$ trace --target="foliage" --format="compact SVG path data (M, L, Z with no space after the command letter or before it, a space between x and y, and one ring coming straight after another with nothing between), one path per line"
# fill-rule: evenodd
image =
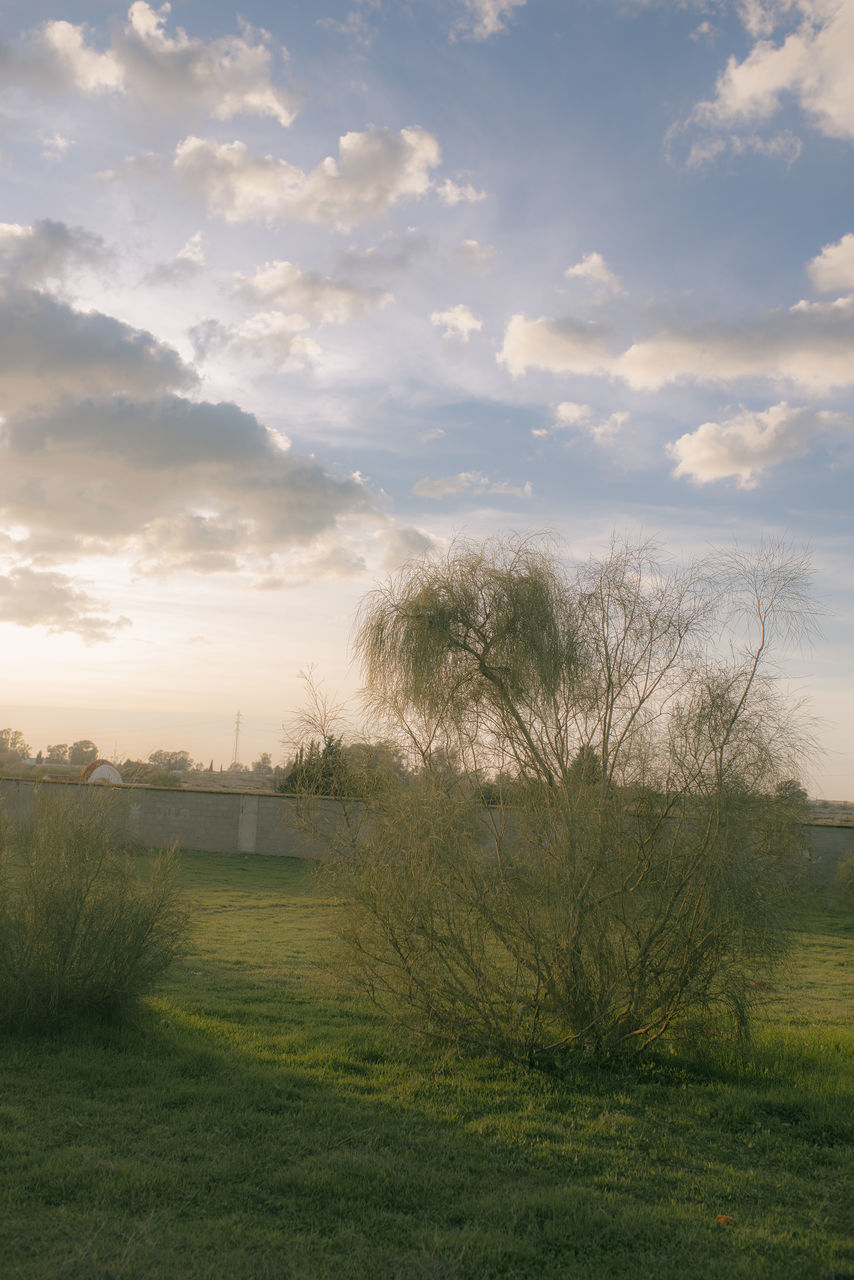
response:
M21 731L7 728L0 730L0 762L10 761L29 758L30 748L26 742Z
M805 821L809 797L807 792L798 780L789 778L778 782L774 789L774 798L778 803L788 805L796 808L801 819Z
M47 756L46 758L48 763L68 763L68 744L49 744L47 750Z
M301 745L283 780L277 789L283 793L335 797L351 794L348 790L349 774L344 757L342 740L330 735L324 739L322 744L316 739L311 739L307 745Z
M181 777L177 773L164 769L156 768L149 771L145 776L145 781L152 787L158 788L181 789Z
M96 744L90 740L78 740L72 744L69 749L68 758L70 764L84 766L93 763L98 757L98 749Z
M273 770L271 754L268 752L262 752L258 759L252 763L251 770L254 774L258 775L267 776L272 775Z
M0 1024L8 1028L59 1027L87 1018L121 1018L158 978L182 949L187 919L179 903L172 856L163 854L144 879L137 874L132 858L122 849L111 805L88 793L85 798L36 796L31 821L16 829L6 825L0 847Z
M645 1049L672 1029L702 1041L722 1019L746 1035L756 991L784 949L784 893L800 847L796 805L774 788L790 776L806 739L795 709L781 696L769 660L775 646L810 621L804 560L771 547L751 557L737 550L680 571L660 564L650 547L615 543L607 557L566 571L554 553L529 541L454 545L446 559L413 563L363 604L356 637L373 712L414 744L426 768L419 784L384 790L375 808L372 830L342 869L352 904L348 964L375 1001L422 1033L483 1045L528 1063L572 1047ZM510 769L518 781L512 803L477 824L477 779L494 769ZM429 769L437 750L461 762L464 776Z
M149 762L155 765L162 770L181 773L193 769L193 762L187 750L173 751L160 749L151 753L148 758Z
M387 781L402 778L406 772L402 751L396 743L386 740L345 742L342 733L335 731L340 721L340 708L333 708L322 695L310 672L303 676L307 689L307 705L300 714L298 728L293 740L296 745L296 755L283 771L275 770L276 789L283 793L307 797L318 796L360 800L368 798L384 786Z

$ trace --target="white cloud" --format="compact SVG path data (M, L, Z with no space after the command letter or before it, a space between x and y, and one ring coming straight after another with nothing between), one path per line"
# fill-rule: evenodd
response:
M713 41L717 34L717 29L709 20L704 20L691 32L690 38L695 41L705 40L706 41Z
M167 35L163 26L171 8L168 3L155 10L142 0L136 0L129 10L130 21L117 47L129 82L144 91L147 97L156 98L168 109L180 108L185 102L200 107L219 119L229 119L237 115L268 116L284 127L293 121L295 104L292 96L270 82L269 36L255 29L245 27L243 36L226 36L207 42L190 38L181 27L173 39Z
M253 156L243 142L220 144L188 136L176 149L173 168L187 190L201 198L212 216L221 216L230 222L261 220L270 223L293 219L349 230L355 224L384 216L400 199L424 195L432 185L430 171L440 163L440 149L434 135L414 126L400 130L378 129L347 133L339 139L339 159L328 157L308 173L279 158Z
M807 453L817 425L829 417L782 402L762 411L743 410L723 422L707 422L668 445L667 451L677 464L673 474L689 478L700 485L723 479L735 478L742 489L756 488L760 474L774 465L801 457Z
M569 401L563 401L556 406L555 413L555 425L559 427L575 426L587 420L592 416L593 411L590 405Z
M669 329L635 343L612 364L612 372L638 389L651 390L679 381L718 382L760 377L778 383L789 383L820 393L839 387L854 385L854 316L844 309L794 307L787 311L775 311L752 323Z
M480 494L502 495L529 498L534 493L529 481L520 486L516 486L506 481L496 482L479 472L471 471L435 479L423 478L413 486L412 492L418 496L437 499L464 492L468 490Z
M455 263L465 271L474 274L486 272L493 267L497 256L494 246L480 244L476 239L466 239L456 249L454 255Z
M726 152L736 155L755 154L781 160L789 167L799 158L803 148L802 140L788 129L766 138L757 134L741 135L734 133L726 135L716 133L703 135L693 140L685 164L691 168L700 168L717 160Z
M440 311L435 311L430 315L431 323L437 327L445 326L444 336L447 340L456 338L464 343L468 342L472 332L479 332L482 328L482 320L476 317L465 304L457 304L453 307Z
M237 291L245 298L260 305L275 305L298 312L314 321L324 323L345 324L363 316L373 309L386 307L392 300L392 294L379 288L354 285L302 269L288 261L276 260L250 276L237 275Z
M593 408L589 405L565 400L556 406L552 427L534 429L531 434L536 438L549 437L562 430L574 430L578 433L582 433L601 445L608 445L612 443L630 416L626 411L615 411L603 418L595 416Z
M780 109L784 95L791 95L820 131L825 135L854 141L854 77L850 74L854 59L854 0L798 0L797 6L745 4L741 11L756 42L743 62L733 56L717 80L715 98L699 103L692 114L693 122L711 127L747 124L752 121L767 121ZM793 8L801 21L777 43L769 38L776 22Z
M185 262L195 268L204 266L205 258L201 232L196 232L190 237L176 256L175 262Z
M607 373L614 361L606 346L604 335L598 326L569 320L559 320L546 317L530 320L521 314L515 314L508 323L498 361L505 364L513 377L519 376L529 369L534 368L560 374L592 374Z
M39 287L50 281L61 281L76 267L94 265L106 260L108 253L101 238L80 228L70 228L65 223L44 219L30 225L0 223L0 276L16 286Z
M471 184L458 184L447 178L436 190L441 202L452 207L460 203L476 203L485 199L487 195L486 191L479 190Z
M310 326L310 321L303 315L272 310L255 314L241 325L229 326L215 320L203 320L191 329L190 336L198 359L208 359L225 351L240 357L263 361L270 368L281 369L288 365L310 366L319 362L323 352L315 341L303 336Z
M77 634L88 644L108 640L131 622L125 617L110 617L107 606L90 595L66 575L50 571L39 571L26 566L19 566L6 573L0 573L0 621L26 627L37 626L45 627L50 633L68 632Z
M76 26L63 20L44 23L37 35L31 37L30 68L47 83L52 77L57 86L66 85L83 93L98 94L123 90L124 79L121 65L112 50L101 54L86 43L86 26ZM44 55L44 65L39 64L39 53Z
M766 379L778 384L791 384L819 393L854 385L854 310L845 297L834 303L801 303L740 324L709 324L691 327L674 323L651 336L640 338L621 354L613 353L606 344L604 332L596 326L545 317L530 321L521 315L513 316L506 328L503 345L498 357L515 377L535 368L559 375L587 374L618 377L636 389L650 391L678 382L721 383L744 379Z
M797 0L736 0L735 7L749 34L754 38L771 36L778 21L787 13L796 7Z
M594 251L586 254L582 257L581 261L566 269L565 274L566 279L578 279L597 288L603 293L618 294L624 292L621 280L608 266L602 254Z
M854 294L849 294L837 298L831 301L816 301L802 300L792 306L789 310L794 313L810 313L814 316L823 316L828 318L848 316L854 315Z
M613 443L620 433L631 415L626 411L620 410L612 413L605 418L590 425L587 432L590 437L598 444L605 446Z
M820 253L808 263L809 274L816 288L822 292L837 290L849 290L854 292L854 233L847 233L838 242L825 245Z
M145 277L149 282L155 284L181 284L199 274L205 266L205 257L201 232L196 232L186 242L171 262L158 265Z
M62 20L46 22L26 39L22 49L9 61L6 80L27 79L46 91L67 89L90 95L116 93L141 99L146 105L172 117L192 113L229 119L240 114L274 118L282 127L291 124L296 107L292 95L272 83L269 38L264 32L245 26L242 35L230 35L207 41L189 36L180 26L173 37L164 29L171 9L167 2L157 10L143 0L135 0L128 12L128 21L119 29L110 48L100 52L89 43L89 28Z
M45 159L57 161L62 159L68 150L73 144L71 140L58 133L41 137L43 148L42 153Z
M453 34L474 39L478 41L484 41L505 29L508 20L511 16L514 9L524 6L527 0L463 0L464 12L453 28Z

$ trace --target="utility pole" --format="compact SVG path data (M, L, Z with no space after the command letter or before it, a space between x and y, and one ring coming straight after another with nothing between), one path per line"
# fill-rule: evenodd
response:
M241 713L239 709L236 714L235 723L235 730L232 761L233 764L239 763L240 737Z

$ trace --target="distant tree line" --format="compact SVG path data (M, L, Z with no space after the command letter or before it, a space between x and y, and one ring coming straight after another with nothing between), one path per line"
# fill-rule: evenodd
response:
M39 751L35 758L38 763L65 764L84 766L98 759L98 749L95 743L88 739L76 741L70 745L66 743L48 745L46 754ZM0 763L8 764L31 758L31 749L20 730L7 728L0 730Z

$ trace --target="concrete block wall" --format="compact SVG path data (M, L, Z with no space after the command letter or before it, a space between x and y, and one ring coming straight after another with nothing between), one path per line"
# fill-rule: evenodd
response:
M110 805L115 805L118 821L131 837L154 847L168 847L177 842L183 849L227 853L251 853L319 859L329 857L329 847L323 835L331 835L342 818L342 805L334 800L321 800L313 811L313 830L307 829L297 799L272 793L245 793L197 789L162 789L142 786L98 787L97 794L108 796ZM0 809L15 821L27 820L37 790L74 802L94 789L89 785L75 782L0 779Z
M162 789L138 786L106 787L97 786L97 793L106 793L116 808L118 820L131 837L154 847L167 847L177 842L182 848L210 852L288 856L320 860L330 857L329 838L348 824L357 826L364 816L357 804L324 799L313 804L311 827L304 820L304 811L298 799L273 793L220 791L197 789ZM831 883L842 860L854 856L854 828L810 823L803 828L818 879ZM51 795L77 800L96 789L92 785L72 782L0 779L0 810L17 822L28 818L37 788Z

